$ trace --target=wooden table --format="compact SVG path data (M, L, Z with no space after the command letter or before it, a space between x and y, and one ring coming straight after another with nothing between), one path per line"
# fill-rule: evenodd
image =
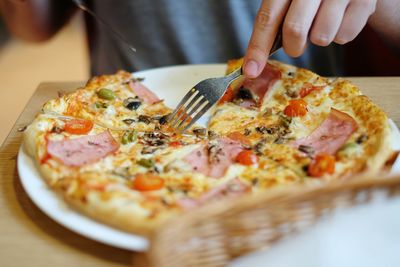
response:
M44 83L40 85L30 100L0 149L0 266L4 267L9 266L99 266L124 266L131 265L133 259L135 267L142 265L142 254L134 253L132 259L132 252L105 245L81 236L61 226L52 220L37 208L25 193L19 179L16 166L16 161L18 150L21 144L22 133L17 130L29 124L40 109L43 103L47 100L56 97L59 91L70 91L78 87L80 83L70 83ZM363 92L384 109L395 122L400 126L400 76L391 78L350 78L354 83L360 86Z

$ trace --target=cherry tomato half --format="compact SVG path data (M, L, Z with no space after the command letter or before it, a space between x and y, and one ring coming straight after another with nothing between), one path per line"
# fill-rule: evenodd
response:
M284 114L289 117L301 117L306 115L308 110L307 109L307 103L302 99L295 99L289 101L289 105L284 109Z
M317 156L309 166L308 169L308 174L313 177L320 177L324 175L325 174L333 174L335 169L335 161L336 161L334 156L327 154L323 153L318 155Z
M144 173L146 174L137 174L133 182L133 188L136 190L141 191L145 191L158 190L164 187L164 180L162 179L157 175L149 173Z
M258 156L254 154L251 150L244 150L239 153L236 158L236 162L243 165L250 165L257 164L259 160Z
M299 94L301 98L303 98L308 95L314 91L319 91L323 89L325 87L323 86L314 86L310 83L305 83L301 90L300 90Z
M83 119L73 119L69 120L66 120L64 130L69 133L72 134L87 134L93 127L93 122L89 120Z

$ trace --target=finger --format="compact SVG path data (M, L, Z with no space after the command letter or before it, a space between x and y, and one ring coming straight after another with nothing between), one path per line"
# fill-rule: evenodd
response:
M315 16L317 12L321 2L320 0L294 0L291 4L287 13L285 19L283 26L283 46L286 52L289 56L296 57L301 55L305 49L309 31Z
M334 42L340 44L344 44L351 41L359 34L366 24L370 16L374 13L376 6L376 1L374 0L366 1L368 0L360 0L356 1L352 1L345 12L343 20L334 40Z
M319 9L313 25L311 31L310 38L311 42L317 45L322 46L326 46L330 44L334 39L338 31L342 21L344 14L350 0L324 0Z
M262 3L257 15L252 34L244 61L243 69L245 77L256 78L264 68L268 59L268 55L274 40L288 7L290 0L264 0Z

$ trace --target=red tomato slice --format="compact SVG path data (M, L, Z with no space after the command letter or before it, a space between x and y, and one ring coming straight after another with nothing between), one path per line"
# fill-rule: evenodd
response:
M244 150L238 154L236 158L236 162L243 165L250 165L257 164L259 159L257 155L256 155L250 150Z
M234 97L234 93L231 87L228 87L227 91L225 93L219 101L218 104L223 104L227 102L231 102L232 101Z
M325 87L323 86L314 86L310 83L305 83L299 93L300 97L303 98L308 95L314 91L319 91L323 89Z
M227 137L235 141L237 141L244 145L251 145L249 138L248 138L243 134L239 132L235 131L235 132L230 133Z
M308 170L308 174L313 177L320 177L327 173L328 174L333 174L335 170L335 157L331 155L323 153L318 155L317 155L313 162L309 165Z
M179 141L173 141L169 143L169 146L174 147L178 147L182 145L183 144Z
M149 173L144 173L146 174L137 174L133 182L133 189L140 191L145 191L158 190L164 187L164 180L162 179L157 175Z
M284 109L284 114L289 117L301 117L306 115L307 113L307 103L302 99L295 99L289 101L289 105Z
M89 120L83 119L72 119L70 120L66 120L64 130L69 133L72 134L79 134L77 135L83 134L87 134L93 127L93 122Z

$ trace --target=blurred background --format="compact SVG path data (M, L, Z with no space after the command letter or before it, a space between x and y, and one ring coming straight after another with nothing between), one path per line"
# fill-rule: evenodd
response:
M74 81L85 80L88 78L89 64L83 22L82 14L77 14L66 27L48 42L38 44L26 43L12 37L8 34L0 15L0 87L0 129L0 144L2 144L14 123L40 82L47 81Z

